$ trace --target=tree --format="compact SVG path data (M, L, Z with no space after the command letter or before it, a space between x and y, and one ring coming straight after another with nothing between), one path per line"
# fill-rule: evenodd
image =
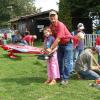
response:
M10 0L10 6L12 6L14 16L15 15L16 16L20 16L28 14L33 14L38 12L36 11L40 10L36 8L34 4L34 1L36 0L12 0L14 1Z
M3 22L3 24L8 21L11 19L9 18L17 17L18 16L22 16L28 14L33 14L38 12L42 9L37 9L34 4L34 1L36 0L0 0L0 24L2 24Z
M71 29L71 21L72 19L70 18L75 17L88 17L89 16L89 12L98 12L100 17L100 1L98 0L93 1L95 0L60 0L59 5L59 19L62 21L67 25L68 25L69 29Z
M3 19L7 20L9 17L9 13L6 8L7 8L8 4L7 6L8 2L7 0L1 0L0 3L0 20L4 20Z
M100 14L100 1L98 0L93 1L95 0L68 0L69 4L70 2L71 13L72 17L88 17L89 12L91 11L95 12L99 12Z
M59 19L64 23L65 23L66 26L70 29L71 29L71 19L72 21L71 16L70 6L68 0L60 0L59 5Z

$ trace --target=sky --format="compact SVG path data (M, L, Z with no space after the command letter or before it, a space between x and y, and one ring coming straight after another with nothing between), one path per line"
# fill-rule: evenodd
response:
M58 7L56 3L57 2L59 2L59 0L35 0L35 6L38 8L42 7L40 8L42 8L41 11L46 11L52 9L57 10L58 12Z

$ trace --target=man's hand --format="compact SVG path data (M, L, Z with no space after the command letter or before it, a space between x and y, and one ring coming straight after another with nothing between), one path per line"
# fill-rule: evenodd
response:
M99 70L100 69L100 65L98 65Z
M92 66L91 69L94 70L100 70L100 66L99 65L97 66Z

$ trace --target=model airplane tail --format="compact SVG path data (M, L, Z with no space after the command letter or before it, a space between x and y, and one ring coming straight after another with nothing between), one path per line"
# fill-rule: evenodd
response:
M2 45L1 47L8 52L9 52L8 55L10 58L15 58L14 55L14 53L19 53L32 54L41 54L45 53L41 51L41 48L29 46L27 45L19 45L9 44L7 45Z

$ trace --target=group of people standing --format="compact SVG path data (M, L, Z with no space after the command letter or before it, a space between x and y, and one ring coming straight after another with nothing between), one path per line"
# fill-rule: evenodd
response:
M79 73L82 71L86 71L90 70L92 65L91 64L92 59L95 59L92 56L94 55L91 53L87 53L83 50L84 48L84 35L85 35L83 31L84 27L85 26L81 23L78 24L78 29L71 34L67 28L63 23L58 20L58 15L56 11L51 11L49 14L49 18L51 23L49 27L44 28L44 30L43 30L45 38L44 43L44 49L49 55L53 50L53 52L47 61L48 65L47 69L48 77L46 81L44 82L47 84L52 85L56 84L56 80L59 79L60 79L61 86L62 85L67 85L68 83L69 78L74 68L80 76L81 78L82 74ZM96 74L97 76L93 79L100 79L100 75ZM89 73L92 78L92 76L94 77L96 75ZM99 64L96 63L98 66L99 68ZM87 52L91 52L92 48L90 51ZM86 69L84 70L83 69L86 67ZM86 56L87 57L82 57L85 56ZM75 63L75 64L73 63L74 61ZM74 66L75 68L72 67ZM79 69L81 70L77 70L78 69ZM82 53L83 51L84 53ZM83 54L85 53L85 55ZM58 49L55 49L56 48Z

